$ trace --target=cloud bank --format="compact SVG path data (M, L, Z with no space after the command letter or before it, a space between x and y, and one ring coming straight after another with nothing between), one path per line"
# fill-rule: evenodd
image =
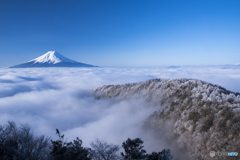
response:
M141 128L144 121L147 117L157 109L151 104L140 99L136 100L102 99L98 99L89 91L95 88L103 85L116 84L120 84L138 82L148 80L154 78L191 78L198 79L222 86L229 90L236 92L240 92L240 69L201 68L201 67L185 67L173 69L165 68L49 68L15 69L0 69L0 122L3 124L10 120L19 123L28 123L36 134L45 134L55 138L55 129L58 128L70 140L74 139L78 137L82 139L85 146L89 146L89 143L96 138L103 138L108 141L119 145L128 138L142 137L147 150L150 151L158 151L163 147L150 133L146 134Z

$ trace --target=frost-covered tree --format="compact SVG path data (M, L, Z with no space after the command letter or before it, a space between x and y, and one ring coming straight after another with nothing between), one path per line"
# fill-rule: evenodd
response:
M182 148L186 148L187 153L185 154L188 159L208 159L209 155L213 148L216 150L240 150L240 141L239 137L240 131L240 93L236 93L229 91L222 87L196 79L153 79L144 82L120 85L106 85L94 90L99 95L104 98L137 99L143 99L156 105L160 109L151 115L144 123L148 129L163 131L164 128L167 128L168 133L167 137L176 137L176 146ZM171 139L165 139L171 142ZM174 125L168 125L169 123Z
M118 155L120 147L120 146L112 144L110 144L103 140L97 139L96 140L90 143L90 144L92 148L92 159L95 160L119 160L120 158L119 153Z
M67 144L66 140L64 143L64 135L61 135L60 131L57 128L56 130L56 134L58 135L59 139L55 141L51 140L52 145L50 154L51 156L49 157L53 160L91 160L91 149L89 148L83 148L82 145L82 139L81 141L78 137L72 142L68 142Z
M43 136L35 136L31 131L30 127L27 125L21 125L21 127L17 127L15 123L9 121L7 125L0 125L0 159L3 160L15 159L20 160L44 160L48 158L49 152L49 148L50 144L49 142L49 138L42 135Z

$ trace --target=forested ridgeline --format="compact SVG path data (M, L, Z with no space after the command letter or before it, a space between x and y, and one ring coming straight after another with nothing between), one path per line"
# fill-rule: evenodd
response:
M220 152L238 152L240 148L240 94L232 92L220 86L194 79L153 79L144 82L119 85L108 85L95 89L94 92L98 98L138 99L144 99L157 107L157 111L153 113L149 117L145 122L144 128L155 130L157 134L170 142L175 142L178 149L186 150L189 154L191 160L209 160L212 158L208 155L211 151ZM221 159L228 158L226 157L218 157Z

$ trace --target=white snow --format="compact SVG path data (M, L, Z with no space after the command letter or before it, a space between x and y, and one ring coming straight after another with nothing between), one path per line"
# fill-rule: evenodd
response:
M158 140L163 137L167 144L173 144L177 147L183 149L191 156L183 159L195 160L200 158L206 160L210 160L210 157L207 157L211 150L221 151L225 150L238 150L237 148L240 142L238 134L233 133L234 126L237 133L239 133L238 127L236 127L239 123L232 120L239 116L240 110L239 105L240 95L229 92L225 89L220 87L200 80L192 79L152 79L144 82L121 85L107 85L95 89L94 91L98 92L98 96L101 98L121 98L125 100L133 98L138 99L144 99L158 106L159 110L155 112L143 123L147 125L149 130L154 129L159 136ZM232 111L234 115L228 116L222 116L225 111L226 112ZM210 116L214 117L210 126L208 120ZM226 125L222 125L223 119L226 123ZM204 128L204 126L210 127L206 130ZM197 120L195 115L200 115Z
M30 61L28 62L41 63L50 63L54 64L62 62L66 62L75 63L77 62L67 58L59 53L55 51L48 51L48 52L41 56L37 58Z

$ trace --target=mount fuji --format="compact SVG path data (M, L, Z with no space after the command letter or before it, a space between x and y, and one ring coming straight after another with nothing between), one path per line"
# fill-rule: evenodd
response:
M55 51L50 51L35 59L29 61L25 63L9 67L10 68L23 68L40 67L98 67L96 66L91 65L83 63L82 63L72 60L68 58L67 58L59 53Z

